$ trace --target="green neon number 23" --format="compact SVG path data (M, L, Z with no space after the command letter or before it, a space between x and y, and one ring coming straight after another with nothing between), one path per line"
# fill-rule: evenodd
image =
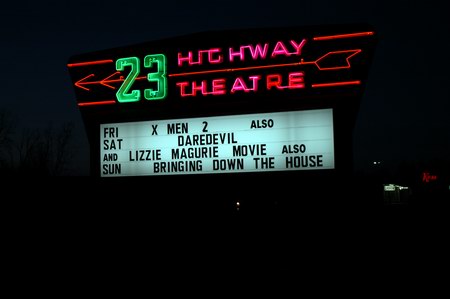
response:
M152 54L144 57L144 67L148 68L152 67L154 63L157 63L157 71L148 74L146 79L150 82L157 82L157 90L150 88L144 90L144 97L148 100L159 100L164 99L167 95L166 59L164 54ZM127 58L121 58L116 61L116 71L123 71L125 67L130 66L131 70L116 94L117 100L122 103L127 102L135 102L141 99L141 90L135 90L129 91L132 85L140 73L140 60L136 57L129 57Z

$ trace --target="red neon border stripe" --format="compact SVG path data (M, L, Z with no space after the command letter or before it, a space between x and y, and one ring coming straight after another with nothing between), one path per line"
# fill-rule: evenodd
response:
M81 106L86 106L103 105L114 104L117 102L114 100L109 100L105 101L90 102L86 102L78 103L78 106L83 107Z
M311 86L312 88L325 87L341 86L350 85L357 85L361 84L361 82L360 80L357 80L353 81L335 82L326 83L322 83L312 84Z
M375 35L373 31L369 31L367 32L363 32L346 34L342 34L326 36L313 37L313 40L318 41L323 40L327 40L345 38L350 38L359 37Z
M108 59L106 60L99 60L95 61L83 62L67 64L68 67L76 67L81 66L94 65L99 64L112 63L113 61L112 59Z

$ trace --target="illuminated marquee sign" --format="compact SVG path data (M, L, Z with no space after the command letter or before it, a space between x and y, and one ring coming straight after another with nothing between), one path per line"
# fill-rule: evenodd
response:
M203 98L271 97L280 95L300 98L330 92L337 88L350 88L361 85L365 79L365 72L360 71L366 66L371 54L369 45L375 32L366 26L352 27L343 26L325 30L302 30L297 28L273 30L230 31L219 33L205 33L147 43L71 57L68 64L79 107L165 101L176 101Z
M71 57L67 64L78 106L81 112L91 147L91 172L95 175L107 177L122 176L150 176L243 173L263 177L265 172L278 172L272 175L300 175L312 170L327 174L351 168L351 132L367 78L369 65L373 56L376 34L372 27L366 24L277 28L261 28L203 32L77 55Z
M331 109L296 111L193 118L105 124L100 125L100 144L101 176L122 176L233 173L276 171L334 169L334 159L333 117Z

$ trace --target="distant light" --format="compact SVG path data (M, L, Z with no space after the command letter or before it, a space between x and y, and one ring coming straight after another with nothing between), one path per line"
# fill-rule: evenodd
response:
M437 175L431 174L429 173L431 172L424 171L422 174L422 182L427 183L428 183L432 181L436 181L438 179Z
M396 185L392 184L385 184L384 187L384 191L395 191L396 189Z
M240 206L240 202L238 200L236 203L237 208L238 207Z
M394 184L384 184L384 191L389 191L389 192L393 191L402 190L407 190L410 188L406 186L402 186Z
M375 165L379 165L382 163L379 161L374 161L373 164Z

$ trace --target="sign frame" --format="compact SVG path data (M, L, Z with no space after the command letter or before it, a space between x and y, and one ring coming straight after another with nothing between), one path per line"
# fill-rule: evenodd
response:
M235 182L245 177L270 179L281 177L294 178L335 177L344 177L351 174L353 167L353 129L369 73L369 67L375 50L376 36L374 28L368 24L340 24L336 25L269 28L258 28L203 32L77 55L70 57L68 64L68 69L71 76L77 101L85 126L91 149L91 176L101 177L101 143L99 132L102 125L110 123L120 123L234 115L327 109L332 109L333 119L334 153L334 169L303 171L267 173L213 174L214 179L221 177L231 177ZM200 59L199 51L210 51L202 54L208 62L219 62L219 55L232 48L234 53L244 45L253 45L252 50L245 48L246 53L256 53L256 45L260 45L260 50L265 48L265 43L269 44L267 53L276 53L283 60L277 65L278 60L272 59L275 66L291 70L290 74L300 67L304 68L306 89L298 88L302 83L299 76L291 78L291 82L286 85L281 83L258 91L246 90L243 84L236 85L236 71L228 72L227 95L203 94L203 89L199 87L197 96L182 97L179 85L179 95L174 96L173 89L176 84L169 86L168 95L164 100L143 98L147 89L149 94L156 90L153 85L131 87L121 93L131 96L135 90L140 91L140 100L98 105L86 105L82 100L88 89L101 88L108 91L120 89L114 81L119 81L118 75L110 76L110 70L102 75L90 72L91 66L81 65L85 62L112 60L119 70L123 68L129 70L131 65L119 66L120 58L137 57L143 62L141 69L148 65L147 83L156 78L150 76L160 67L159 62L146 58L146 53L150 55L172 53L167 55L169 75L174 75L174 53L181 53L182 68L197 70L195 63ZM236 65L236 69L251 66L252 70L242 70L243 74L251 75L262 59L257 59L246 65ZM331 54L342 57L330 64L322 64ZM211 68L221 64L209 63L203 71L217 70ZM204 77L211 84L217 78L209 74ZM265 77L265 70L270 66L266 65L257 72ZM266 85L275 77L269 80L266 75L265 79L258 79ZM314 83L310 80L319 74L321 80ZM216 92L222 90L220 80L216 85ZM231 95L231 90L237 86L242 88ZM336 75L343 78L341 82L335 82ZM268 54L264 60L269 61L273 57ZM102 64L93 64L94 70ZM305 38L307 45L300 46ZM228 65L223 65L223 69L230 69ZM293 88L277 88L288 85ZM293 62L297 65L283 66ZM125 82L128 73L121 80ZM77 73L84 68L85 73ZM214 52L218 47L223 50ZM203 178L211 176L206 173ZM168 82L174 78L169 76Z

